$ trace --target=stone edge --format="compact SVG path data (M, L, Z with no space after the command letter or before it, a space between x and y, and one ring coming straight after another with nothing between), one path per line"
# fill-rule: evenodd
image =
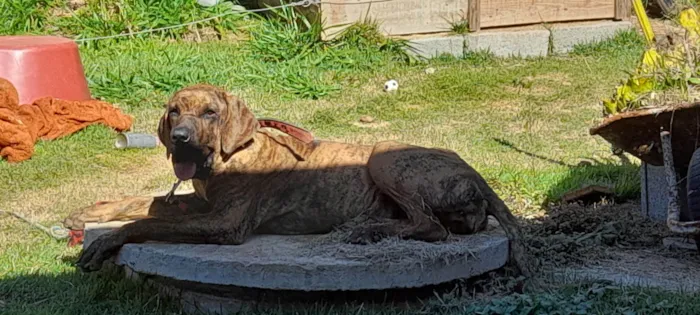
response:
M468 52L488 51L499 57L539 57L570 52L575 45L595 42L610 38L620 31L633 28L632 23L628 21L603 21L591 24L573 25L556 25L550 28L519 30L501 30L485 31L463 35L425 37L409 40L411 48L406 51L410 54L422 58L433 58L445 54L459 57Z

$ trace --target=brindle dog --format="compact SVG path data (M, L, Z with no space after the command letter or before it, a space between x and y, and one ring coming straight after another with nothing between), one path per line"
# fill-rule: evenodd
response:
M480 175L453 151L413 146L390 141L369 146L326 141L303 142L285 135L277 135L261 129L256 119L243 101L214 86L196 85L179 90L168 102L166 112L159 122L159 137L172 161L175 173L180 180L192 180L195 190L193 194L174 197L176 202L165 202L163 197L136 197L81 209L70 215L64 222L66 226L79 230L85 222L136 219L136 221L97 238L81 255L77 266L86 271L95 271L124 244L152 241L241 245L252 234L313 234L330 232L336 227L361 215L369 215L374 220L353 230L348 242L361 243L376 241L378 237L395 236L432 242L446 239L449 233L468 234L485 230L488 215L494 215L511 241L511 260L525 276L530 274L530 266L518 224L508 208ZM180 200L189 206L185 211L177 206Z

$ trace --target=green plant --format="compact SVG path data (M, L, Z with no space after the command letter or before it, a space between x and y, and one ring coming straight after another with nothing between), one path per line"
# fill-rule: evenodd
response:
M458 18L449 19L445 19L450 26L450 31L455 34L463 35L469 33L469 23L468 18L463 9L459 11Z
M370 53L385 53L390 55L393 60L403 61L410 63L416 60L408 53L413 49L407 40L388 37L383 34L380 30L380 23L376 20L367 17L362 21L350 25L341 32L336 39L332 42L332 46L337 47L356 47L362 50L368 51Z
M654 43L643 55L638 65L616 89L611 98L603 100L605 114L615 114L626 111L652 106L664 106L671 103L695 101L700 98L694 91L696 86L700 86L700 33L700 18L694 8L682 10L677 17L677 21L684 29L686 34L681 38L676 38L665 47Z
M73 35L78 38L106 36L118 34L127 34L147 30L171 26L190 22L219 15L231 9L231 3L223 3L216 6L207 8L199 6L195 1L185 0L127 0L109 1L89 0L86 6L77 10L74 14L68 17L57 19L54 23L63 33ZM218 37L228 30L236 29L236 21L244 17L246 13L234 13L187 27L179 27L146 34L135 35L134 38L143 38L153 36L165 38L181 38L189 33L197 33L207 28L215 30Z
M303 58L317 51L321 46L321 35L323 30L321 24L310 21L304 14L299 14L294 7L284 7L269 11L272 13L270 17L262 23L260 27L253 29L251 33L250 49L252 53L258 56L262 61L278 62L292 60L299 58Z

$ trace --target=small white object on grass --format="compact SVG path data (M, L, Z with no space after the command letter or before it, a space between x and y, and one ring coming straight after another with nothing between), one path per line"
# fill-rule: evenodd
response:
M436 70L434 69L436 68L430 67L426 69L425 68L425 73L428 74L434 74Z
M202 6L209 7L215 6L215 5L219 3L219 0L197 0L197 3Z
M399 85L397 81L392 79L392 80L387 81L384 85L384 88L385 92L392 92L397 90Z

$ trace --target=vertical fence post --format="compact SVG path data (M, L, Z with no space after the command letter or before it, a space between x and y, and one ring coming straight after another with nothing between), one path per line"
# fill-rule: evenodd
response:
M476 32L480 30L480 4L481 0L469 0L468 14L468 18L469 28L470 32Z
M633 0L615 0L615 11L614 20L624 20L630 17L631 15L631 1Z

